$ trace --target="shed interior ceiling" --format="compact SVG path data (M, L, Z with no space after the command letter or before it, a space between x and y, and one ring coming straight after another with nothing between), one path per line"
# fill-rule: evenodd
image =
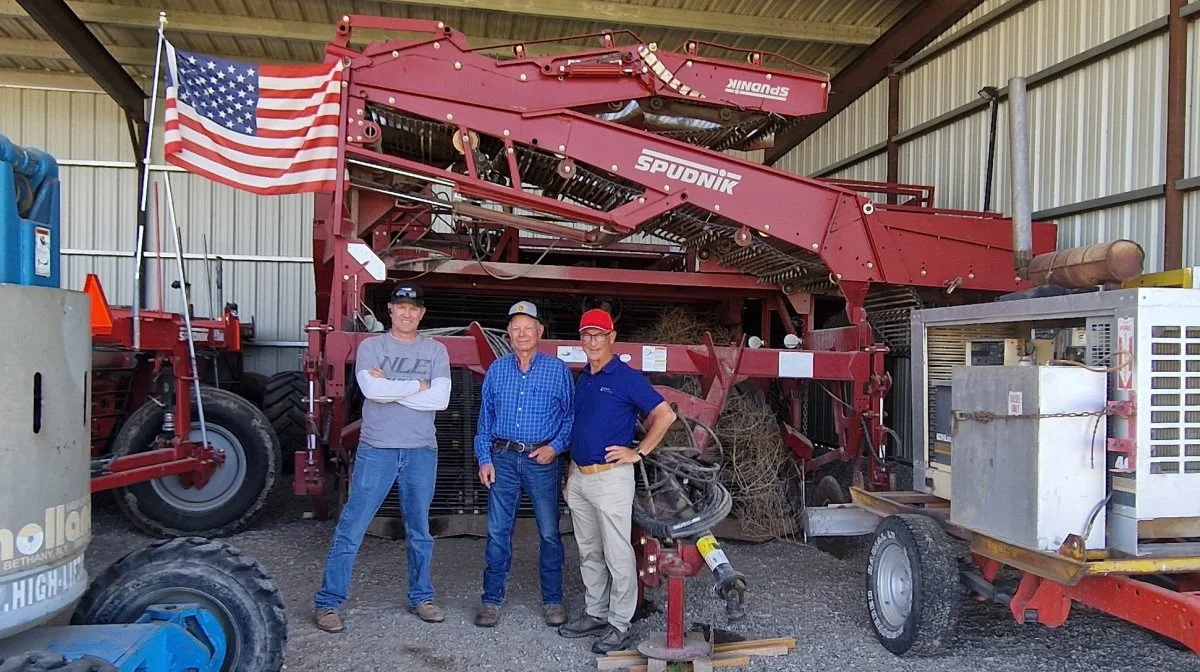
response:
M604 30L630 29L641 39L674 50L689 39L778 54L799 63L835 74L918 4L920 0L288 0L69 0L67 4L134 79L144 82L152 73L159 10L167 12L167 38L179 48L230 58L279 63L318 61L339 17L346 13L439 20L464 33L474 47L597 33ZM84 72L13 0L0 0L0 70L70 74ZM528 47L533 56L599 45L594 38ZM716 49L704 52L723 58L742 59L745 55Z

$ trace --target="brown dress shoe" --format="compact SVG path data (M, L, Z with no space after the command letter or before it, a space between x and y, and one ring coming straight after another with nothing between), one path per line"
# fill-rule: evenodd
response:
M415 614L425 622L434 623L439 623L445 620L444 612L438 607L431 602L425 602L415 607L410 607L409 611Z
M477 614L473 623L479 627L493 627L497 624L499 616L499 608L493 605L485 605Z
M544 621L548 626L557 626L565 624L568 619L567 613L563 606L558 604L548 604L543 606L542 613Z
M341 632L345 629L338 613L335 609L325 608L318 608L314 610L314 621L318 628L327 632L336 633Z

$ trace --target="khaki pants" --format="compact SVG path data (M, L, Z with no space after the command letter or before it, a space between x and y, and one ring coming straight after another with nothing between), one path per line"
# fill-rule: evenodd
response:
M622 632L627 632L637 606L638 581L635 554L631 543L632 507L635 489L633 465L621 465L600 473L588 474L575 470L570 477L567 487L566 500L571 513L575 539L579 549L582 581L585 587L586 613L596 619L608 622Z

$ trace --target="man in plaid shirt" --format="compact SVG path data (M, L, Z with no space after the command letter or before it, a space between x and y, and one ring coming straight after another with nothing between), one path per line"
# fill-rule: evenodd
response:
M491 364L484 379L474 447L481 482L489 489L487 526L488 532L483 578L482 607L474 620L477 627L495 627L505 595L505 581L512 562L512 536L522 491L529 493L540 537L539 571L544 623L554 626L564 624L568 617L562 605L564 552L559 531L559 504L560 466L557 457L569 449L573 423L573 379L564 361L536 351L544 329L535 306L524 300L510 307L507 331L514 351Z

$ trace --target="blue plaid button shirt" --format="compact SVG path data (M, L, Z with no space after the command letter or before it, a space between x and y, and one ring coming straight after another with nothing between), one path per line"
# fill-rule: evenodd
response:
M564 362L543 353L536 353L528 371L521 371L515 354L509 354L495 361L489 368L485 376L474 444L475 455L480 466L491 464L492 440L499 439L526 443L547 442L560 455L569 448L574 416L572 404L574 383L568 367Z

